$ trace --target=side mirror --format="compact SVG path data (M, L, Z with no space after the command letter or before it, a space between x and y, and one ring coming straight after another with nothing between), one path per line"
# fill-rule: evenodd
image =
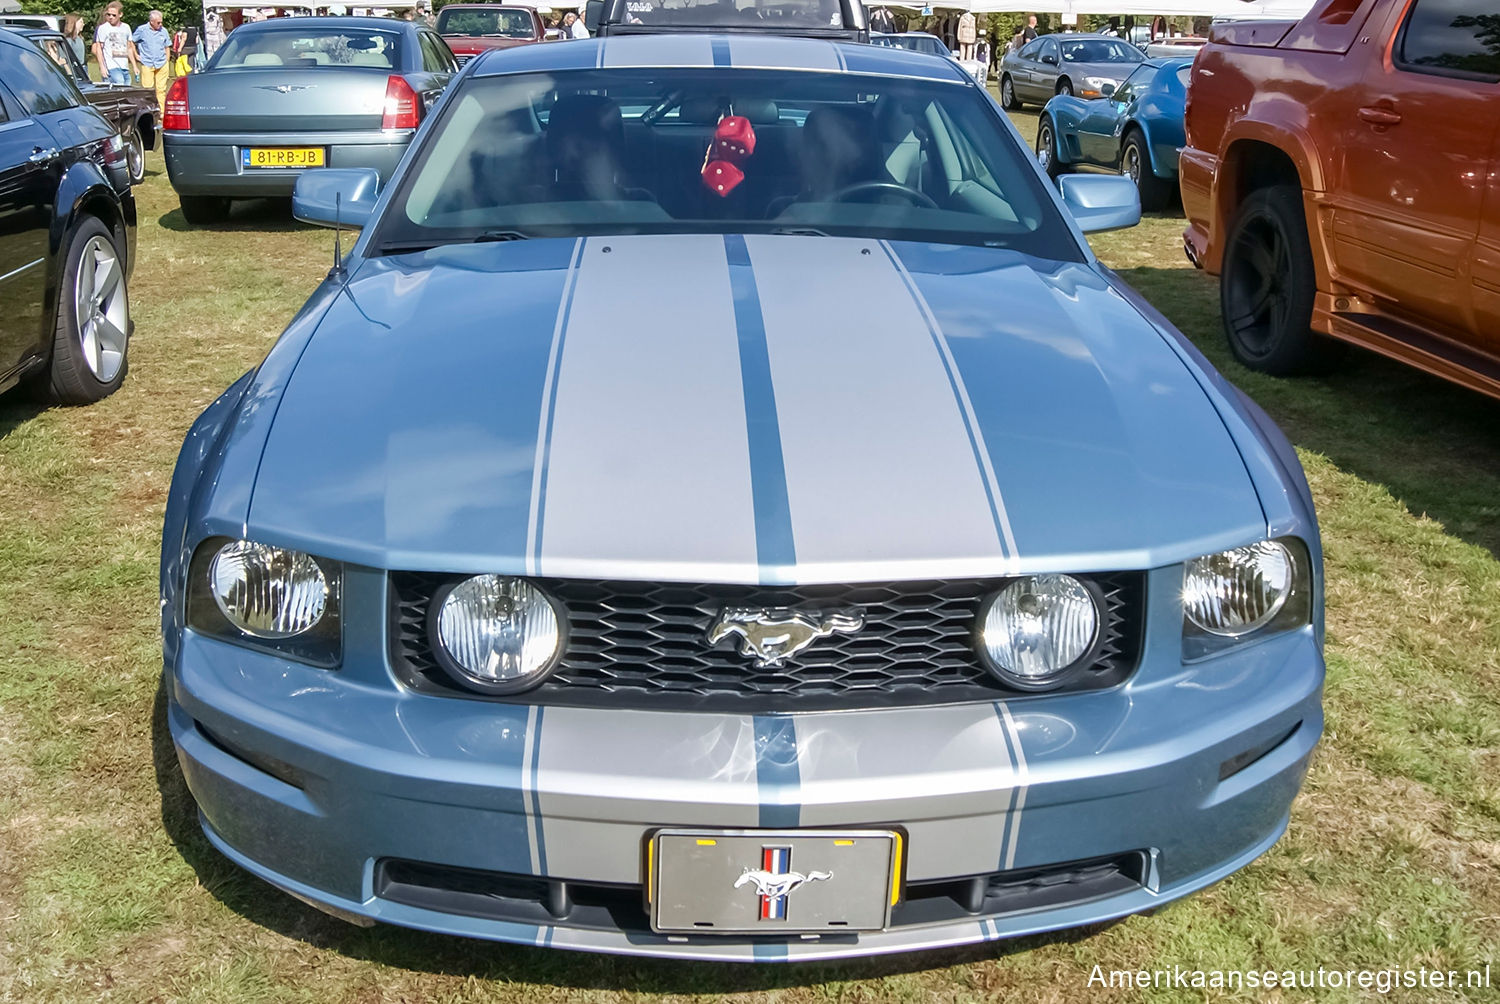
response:
M1058 59L1055 55L1049 54L1045 54L1041 56L1041 62L1052 65L1058 65Z
M1093 175L1082 174L1062 176L1058 181L1064 203L1083 232L1090 233L1127 228L1137 225L1142 217L1139 193L1136 184L1127 176Z
M361 229L368 223L377 198L379 183L378 171L370 168L335 169L321 168L306 171L297 178L293 194L293 216L300 221L330 227L336 224Z
M596 34L602 20L605 6L604 0L587 0L585 5L584 18L585 27L591 35Z
M1117 88L1113 83L1106 82L1100 87L1101 95L1105 98L1109 98L1113 96Z

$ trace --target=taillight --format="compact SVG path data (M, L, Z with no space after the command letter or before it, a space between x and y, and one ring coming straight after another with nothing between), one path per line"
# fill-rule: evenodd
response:
M419 123L419 100L416 93L402 76L395 75L389 76L383 107L382 129L415 129Z
M172 83L167 94L162 120L162 129L166 131L187 131L191 129L188 101L188 77L179 75Z

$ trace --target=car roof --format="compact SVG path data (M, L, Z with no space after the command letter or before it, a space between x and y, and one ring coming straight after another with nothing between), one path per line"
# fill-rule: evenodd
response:
M234 29L234 33L249 30L258 32L280 30L296 31L311 28L334 28L341 27L374 30L382 29L396 31L417 27L416 23L398 18L359 16L309 16L305 17L278 17L265 20L245 23Z
M970 85L973 79L950 59L896 47L768 34L737 33L733 34L644 34L573 40L564 45L535 45L492 51L475 58L474 76L601 68L647 68L714 67L787 71L838 72L904 77Z

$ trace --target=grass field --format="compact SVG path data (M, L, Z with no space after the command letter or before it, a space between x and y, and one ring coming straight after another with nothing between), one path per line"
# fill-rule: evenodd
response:
M163 502L177 449L192 418L242 371L256 364L330 263L331 234L291 224L284 204L252 204L214 231L187 228L154 153L141 199L140 259L130 291L138 325L129 380L119 394L89 409L42 409L12 394L0 399L0 1000L39 1004L52 1001L350 1002L631 1000L651 996L768 1001L1173 999L1356 999L1371 992L1230 993L1185 989L1144 992L1090 988L1092 968L1327 969L1419 967L1462 971L1500 963L1500 404L1357 352L1328 379L1288 381L1260 377L1231 364L1219 336L1215 282L1189 268L1180 251L1181 220L1167 215L1095 241L1099 255L1164 311L1234 380L1268 409L1300 448L1318 503L1329 567L1327 732L1285 838L1267 856L1224 883L1162 912L1099 928L993 946L849 964L760 968L620 960L465 941L388 928L358 929L320 915L230 866L203 840L166 736L160 697L156 573ZM1500 991L1398 990L1392 1000L1496 999ZM1034 137L1034 116L1017 115L1024 137Z

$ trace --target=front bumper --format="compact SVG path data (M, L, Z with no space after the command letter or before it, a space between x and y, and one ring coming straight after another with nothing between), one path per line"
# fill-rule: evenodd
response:
M763 716L536 707L413 694L349 664L383 659L379 642L347 651L345 670L315 670L186 632L169 669L171 732L208 836L227 856L275 886L347 916L460 935L619 953L727 960L832 958L958 945L1096 922L1151 908L1221 879L1269 848L1281 833L1321 729L1322 658L1310 627L1186 668L1175 651L1149 646L1132 681L1111 691L926 708ZM640 900L643 840L655 827L820 828L894 826L907 832L906 900L885 932L812 937L667 936L651 932ZM923 892L970 880L1123 855L1142 862L1129 883L1078 886L1079 896L938 903ZM453 880L424 890L388 881L392 861L484 884L492 876L541 876L615 894L604 910L563 909L452 895Z
M303 168L243 168L241 150L252 147L323 147L326 151L325 166L332 168L374 168L384 182L389 180L414 134L414 129L360 132L231 134L163 132L163 151L170 181L177 194L195 196L262 197L289 197Z

